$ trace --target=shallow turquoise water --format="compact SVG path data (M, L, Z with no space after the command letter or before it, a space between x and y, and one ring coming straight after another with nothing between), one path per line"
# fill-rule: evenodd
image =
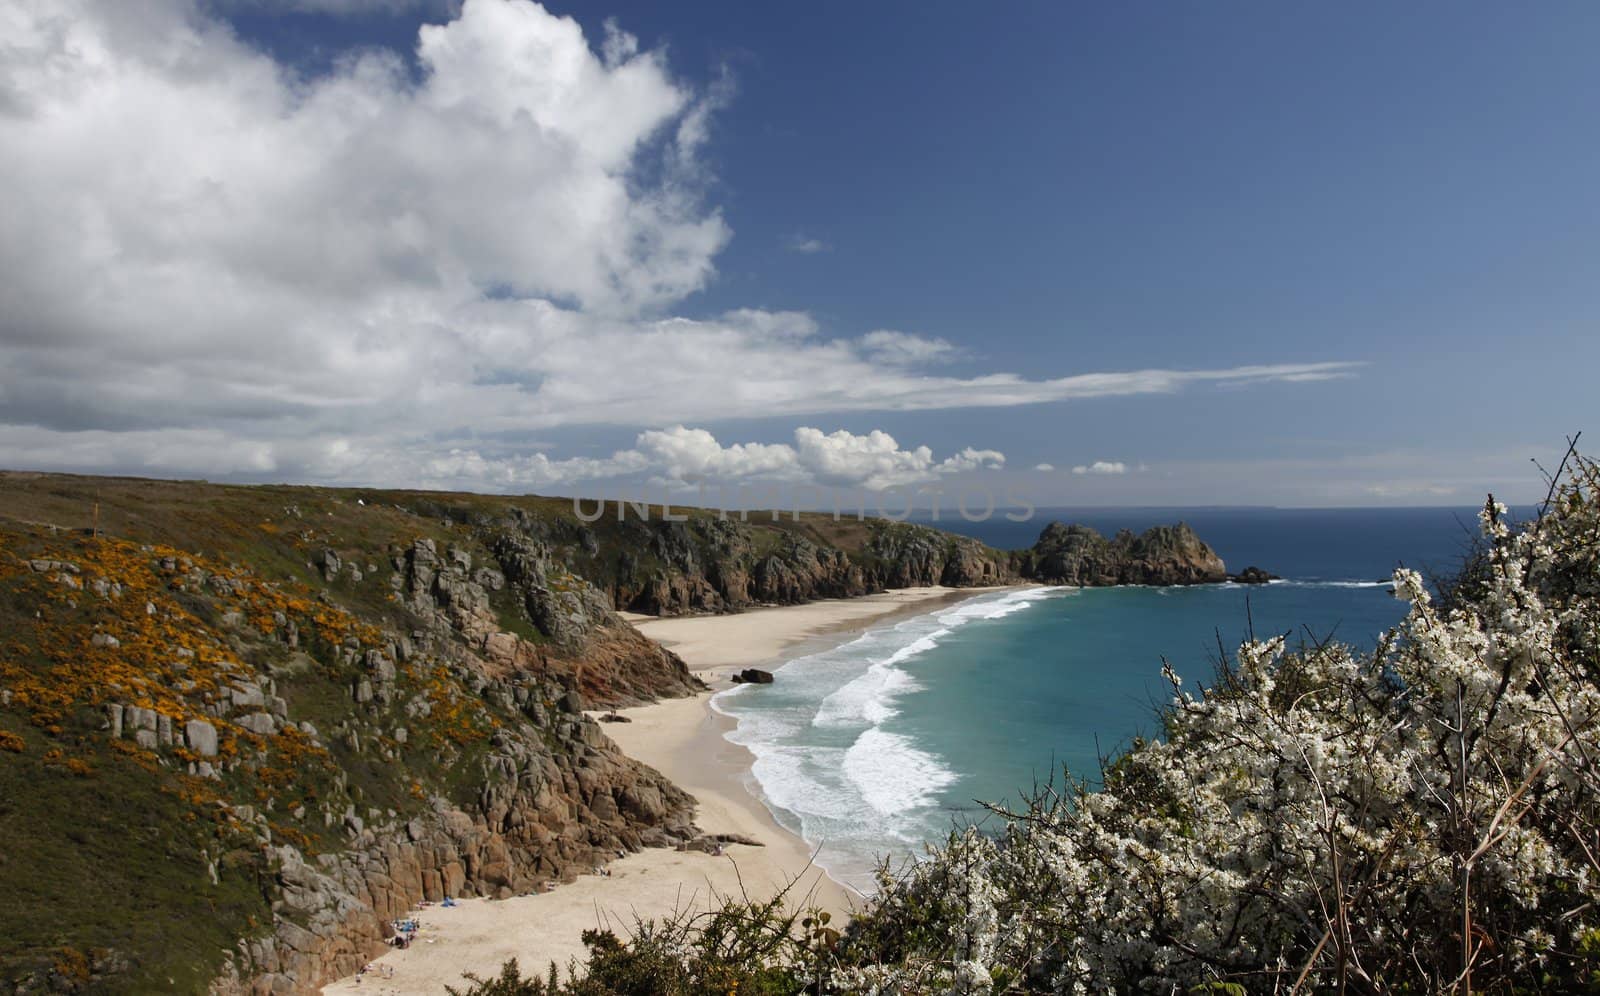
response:
M1170 697L1160 669L1164 656L1191 688L1213 678L1219 643L1231 655L1253 627L1257 637L1286 633L1370 647L1404 612L1382 581L1398 562L1447 566L1460 552L1460 518L1471 520L1472 510L1379 510L1334 514L1263 510L1258 517L1274 540L1249 561L1230 557L1230 567L1256 561L1288 578L1267 586L1218 585L1183 588L1044 589L991 593L868 632L843 645L799 657L780 668L774 685L736 689L716 697L714 706L739 720L730 737L755 753L754 787L781 822L820 849L819 862L833 875L866 890L878 856L910 857L956 822L984 819L980 802L1016 801L1021 791L1066 769L1093 780L1102 756L1114 753L1136 735L1155 733L1155 704ZM1228 559L1227 542L1251 535L1245 509L1226 522L1212 522L1209 538Z

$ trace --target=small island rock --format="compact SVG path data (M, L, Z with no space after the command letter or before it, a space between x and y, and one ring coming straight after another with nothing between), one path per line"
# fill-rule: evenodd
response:
M1242 584L1261 584L1280 579L1278 575L1273 574L1255 566L1249 566L1238 573L1230 576L1229 580Z

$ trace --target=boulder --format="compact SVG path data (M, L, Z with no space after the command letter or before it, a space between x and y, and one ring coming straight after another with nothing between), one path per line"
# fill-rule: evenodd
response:
M260 709L265 703L264 695L261 688L254 684L241 682L232 687L229 692L232 704L237 708L251 708Z
M235 721L244 729L261 736L269 736L275 733L277 729L277 722L271 714L263 712L257 712L240 717Z
M1229 575L1229 580L1241 584L1262 584L1275 580L1280 580L1279 576L1270 573L1258 567L1252 565L1233 575Z
M764 684L771 684L774 680L774 676L771 672L754 668L745 668L737 674L736 680L743 683Z
M184 724L184 736L189 748L204 758L214 756L218 753L218 736L215 727L211 724L202 720L191 720Z

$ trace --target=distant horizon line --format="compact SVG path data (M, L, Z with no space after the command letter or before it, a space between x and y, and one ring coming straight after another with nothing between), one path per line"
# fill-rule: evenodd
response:
M392 486L346 483L314 483L285 480L214 480L210 478L110 472L103 473L12 467L0 467L0 475L69 477L174 484L199 484L222 487L298 488L348 492L398 492L428 494L461 494L487 498L530 498L570 503L574 501L660 505L662 501L582 495L564 495L530 491L510 492L419 486ZM1190 504L1036 504L1028 521L1046 512L1231 511L1273 511L1476 510L1482 507L1482 501L1462 502L1458 504L1287 504L1207 502ZM953 505L942 509L938 520L932 520L932 509L915 507L899 519L885 514L866 514L863 518L896 521L956 521L962 518ZM833 515L833 506L774 507L769 505L727 506L726 512L751 514L773 512ZM716 511L721 507L678 502L669 500L669 508ZM1512 510L1538 508L1540 500L1507 502ZM854 504L850 509L840 509L841 516L856 517Z

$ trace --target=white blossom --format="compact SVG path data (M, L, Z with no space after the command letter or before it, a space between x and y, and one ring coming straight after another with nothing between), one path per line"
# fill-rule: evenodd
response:
M1249 991L1289 990L1305 969L1310 991L1359 978L1363 990L1440 991L1465 985L1491 990L1542 978L1550 990L1583 984L1600 965L1600 558L1596 465L1577 457L1541 520L1513 530L1506 507L1490 498L1480 515L1485 549L1455 587L1435 594L1415 570L1395 571L1394 594L1410 604L1406 617L1370 654L1339 646L1289 648L1282 638L1244 644L1226 680L1196 696L1185 692L1169 666L1161 669L1174 691L1160 741L1140 742L1107 768L1102 789L1042 798L989 836L962 831L900 879L892 879L852 930L846 951L875 965L847 970L837 981L845 992L994 992L1009 985L1066 992L1183 992L1213 982L1238 982ZM873 949L891 935L900 947Z

